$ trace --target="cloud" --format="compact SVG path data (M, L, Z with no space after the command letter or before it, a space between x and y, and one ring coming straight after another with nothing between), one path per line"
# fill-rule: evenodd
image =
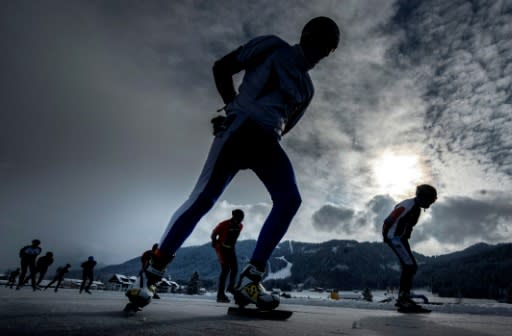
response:
M352 224L352 219L354 215L354 210L346 208L342 206L329 205L325 205L313 214L313 225L317 230L330 232L335 231L341 231L349 233L352 233L354 229L351 224Z
M509 37L512 19L511 2L495 2L458 0L449 2L433 1L398 2L395 24L404 32L404 37L393 50L403 51L394 55L397 64L412 75L426 105L424 126L432 162L438 174L440 182L449 186L451 192L460 193L467 191L466 180L485 182L489 188L497 187L504 182L510 187L512 172L512 134L508 131L512 123L512 42ZM468 170L471 175L464 179L452 179L450 173L443 173L456 168Z
M447 198L435 203L432 207L430 217L413 232L413 241L418 242L425 241L432 238L442 244L454 245L459 244L466 246L470 244L482 241L491 243L504 242L509 242L512 238L512 230L509 225L512 221L512 202L507 194L496 192L486 192L473 197L465 196L455 196Z
M382 229L382 225L385 218L390 214L394 207L397 202L387 195L377 195L368 202L367 207L369 210L367 213L367 217L369 217L368 221L373 220L374 227L376 231L380 233Z
M375 178L379 158L387 152L418 156L425 173L421 178L436 185L441 195L437 205L455 228L459 216L449 216L449 208L456 212L467 203L491 216L491 196L473 196L481 189L512 193L512 122L511 99L512 50L510 38L510 2L455 1L394 1L352 0L340 2L255 0L249 3L231 0L219 2L173 1L136 1L28 3L11 1L0 14L2 20L0 98L2 117L0 124L0 252L12 263L19 262L15 252L35 235L59 254L78 254L66 246L76 246L85 257L91 253L107 262L120 262L139 254L160 238L174 210L180 206L195 183L212 139L209 120L222 104L212 79L211 65L217 59L257 35L275 34L294 44L304 23L316 15L331 15L343 29L342 43L335 54L321 62L310 73L315 86L315 98L300 123L281 141L294 166L303 203L285 238L304 241L320 241L333 238L380 239L380 222L394 204L388 190L381 190ZM216 207L200 222L186 244L206 243L213 225L229 216L233 206L241 206L248 214L242 238L256 238L272 203L266 190L253 173L241 172L221 197ZM494 234L487 236L486 228L476 224L462 231L469 237L477 237L477 228L485 239L501 241L502 226L491 227ZM433 231L442 242L454 241L450 234ZM421 219L426 223L438 212L435 207ZM498 222L507 219L504 202ZM112 241L125 241L112 251ZM421 222L416 230L421 239Z
M345 240L351 238L369 240L380 239L381 228L383 221L393 208L395 202L389 195L377 195L367 202L365 208L359 211L341 205L325 204L313 214L312 218L313 222L313 226L316 230L320 231L336 233L344 236Z

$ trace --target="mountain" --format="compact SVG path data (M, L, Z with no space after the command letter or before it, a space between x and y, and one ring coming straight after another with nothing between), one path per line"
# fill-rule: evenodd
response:
M500 298L512 294L512 243L494 245L478 244L459 252L437 257L432 257L428 264L424 266L419 275L425 283L429 278L433 291L445 296L481 297L484 298Z
M384 243L341 240L333 240L321 243L307 243L291 241L282 242L274 251L267 268L268 273L264 284L268 287L279 287L285 291L302 284L306 288L322 287L346 290L367 288L382 289L398 286L400 271L400 266L393 252ZM484 297L495 298L502 297L512 281L512 244L487 245L482 243L457 252L435 257L428 257L414 252L419 268L414 281L415 287L428 287L442 295L473 297ZM215 288L220 270L214 250L209 243L204 245L181 248L172 264L168 268L168 272L174 280L185 284L196 270L199 274L204 287ZM136 257L122 264L108 266L97 270L96 274L106 282L114 273L129 275L137 275L140 269L140 258ZM237 252L240 270L250 258L256 242L252 239L237 242Z

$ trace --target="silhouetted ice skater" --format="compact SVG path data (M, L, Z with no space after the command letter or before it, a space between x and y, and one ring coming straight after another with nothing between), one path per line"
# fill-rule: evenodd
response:
M40 289L39 286L45 275L48 269L48 268L54 261L52 252L48 252L43 256L39 257L36 262L35 273L36 274L31 274L25 278L25 285L28 281L30 277L31 278L32 276L36 277L37 274L39 274L38 281L37 279L36 285L36 289Z
M405 200L399 203L385 220L382 228L382 232L384 241L393 251L396 255L401 265L401 272L399 293L396 306L405 309L418 309L419 306L412 300L410 290L411 292L413 278L417 270L417 264L409 244L409 240L414 227L418 221L421 212L421 208L426 209L430 207L437 199L437 192L435 188L426 184L417 186L416 197Z
M93 256L89 256L87 261L83 262L81 265L82 269L83 267L82 277L82 281L79 293L82 293L83 290L89 294L93 294L90 291L90 287L92 283L94 278L94 274L93 270L96 265L96 261L95 261Z
M239 209L232 210L232 216L230 219L220 222L213 230L211 236L212 246L215 250L221 267L221 271L218 282L217 302L222 302L229 303L230 301L225 293L226 289L226 280L229 273L229 281L227 289L228 292L233 293L236 283L236 278L238 274L238 264L235 247L238 238L243 227L244 212Z
M69 264L64 265L66 266L60 267L58 268L54 277L52 281L44 288L45 290L49 288L53 283L57 282L54 291L57 292L60 285L64 278L65 274L69 272L69 268L72 266Z
M12 287L17 284L16 283L18 277L20 273L20 268L15 269L17 270L11 272L9 275L8 281L5 286L6 287L14 288Z
M16 288L18 290L23 286L25 281L25 277L27 273L27 269L29 270L31 275L30 277L33 290L37 290L35 278L35 271L36 267L35 263L37 256L41 253L40 240L34 239L31 245L24 246L19 252L20 260L21 258L21 272L18 280L18 284Z
M299 43L293 46L276 36L269 35L255 38L216 61L213 67L214 80L219 93L226 105L223 109L227 115L217 117L212 120L215 138L197 183L188 199L174 214L146 273L149 285L160 281L168 265L201 218L211 209L226 187L240 170L251 169L263 183L270 194L273 206L262 227L256 246L249 263L242 271L234 294L236 302L241 305L252 303L263 309L272 309L278 306L280 298L267 292L261 284L267 262L275 248L286 232L302 201L296 182L294 170L288 157L280 144L281 137L290 131L302 117L313 96L313 84L308 72L321 60L334 52L340 40L340 32L336 23L328 17L316 17L308 22L303 28ZM245 73L238 94L234 87L233 76L244 69Z

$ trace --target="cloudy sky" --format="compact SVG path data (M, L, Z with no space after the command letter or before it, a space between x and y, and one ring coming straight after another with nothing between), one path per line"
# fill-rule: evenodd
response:
M380 240L380 224L396 202L412 196L417 183L431 183L438 188L439 201L423 215L412 236L413 249L428 255L443 254L481 241L492 243L512 241L512 54L512 1L457 0L403 1L380 0L312 1L239 0L207 1L179 1L3 1L0 16L0 246L2 266L11 267L18 263L17 251L36 237L42 241L43 250L55 252L57 263L80 260L92 254L103 264L122 262L137 255L160 239L174 210L187 198L199 173L212 140L209 121L223 104L215 89L211 69L214 61L257 35L275 34L294 45L305 22L316 15L329 15L338 22L343 31L342 43L336 53L311 71L317 94L302 121L281 141L295 167L303 204L284 239L315 242L333 239ZM243 172L237 176L214 209L199 223L186 245L207 243L212 227L238 206L247 212L242 239L256 238L272 202L253 172Z

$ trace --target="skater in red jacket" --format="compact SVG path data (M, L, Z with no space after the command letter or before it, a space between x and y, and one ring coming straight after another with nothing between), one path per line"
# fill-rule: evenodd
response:
M231 302L225 293L226 287L225 287L228 274L230 275L227 290L228 292L233 293L237 274L238 272L238 265L235 246L237 240L243 227L244 212L239 209L232 210L232 218L219 223L214 229L211 234L212 246L215 248L221 268L221 272L219 278L217 298L217 302Z

